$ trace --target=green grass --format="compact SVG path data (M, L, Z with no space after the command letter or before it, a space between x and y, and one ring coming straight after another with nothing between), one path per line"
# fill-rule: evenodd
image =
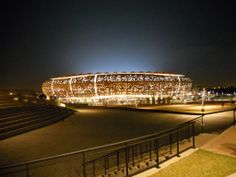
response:
M236 172L236 158L231 157L223 155L221 155L206 151L202 150L199 150L194 153L185 158L184 158L177 162L159 171L159 172L152 176L153 177L225 177L231 174Z

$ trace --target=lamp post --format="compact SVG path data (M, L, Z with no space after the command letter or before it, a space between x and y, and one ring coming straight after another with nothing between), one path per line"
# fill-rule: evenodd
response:
M202 95L202 107L201 111L204 112L205 100L205 88L203 88Z
M222 109L224 106L223 95L223 91L222 93L221 101Z
M202 113L202 120L201 125L202 133L204 133L204 118L203 120L204 113L205 99L205 88L203 88L202 95L202 111L201 109Z

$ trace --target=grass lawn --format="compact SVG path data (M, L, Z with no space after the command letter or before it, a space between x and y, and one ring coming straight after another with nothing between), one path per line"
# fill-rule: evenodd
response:
M231 157L223 155L221 155L206 151L202 150L199 150L194 153L185 158L184 158L177 162L159 171L159 172L152 176L153 177L225 177L231 174L236 172L236 158Z

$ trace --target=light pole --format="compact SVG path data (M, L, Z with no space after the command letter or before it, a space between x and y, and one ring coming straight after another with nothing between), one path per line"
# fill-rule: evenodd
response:
M201 111L204 112L205 100L205 88L203 88L202 95L202 107Z
M202 95L202 111L201 109L202 113L202 120L201 124L202 134L204 131L204 118L203 120L204 113L205 99L205 88L203 88Z
M223 91L222 93L221 101L222 109L224 106L223 95Z

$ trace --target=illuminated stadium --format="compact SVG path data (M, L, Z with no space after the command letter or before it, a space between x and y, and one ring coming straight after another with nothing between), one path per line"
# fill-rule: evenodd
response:
M167 73L149 72L114 72L110 73L99 73L91 74L93 73L72 75L52 78L44 82L42 86L42 90L45 95L49 98L57 98L60 102L65 103L85 103L91 105L100 105L131 104L135 105L142 104L155 104L168 102L168 100L175 99L183 99L187 92L189 92L192 86L192 82L190 78L185 77L184 75L178 74Z

